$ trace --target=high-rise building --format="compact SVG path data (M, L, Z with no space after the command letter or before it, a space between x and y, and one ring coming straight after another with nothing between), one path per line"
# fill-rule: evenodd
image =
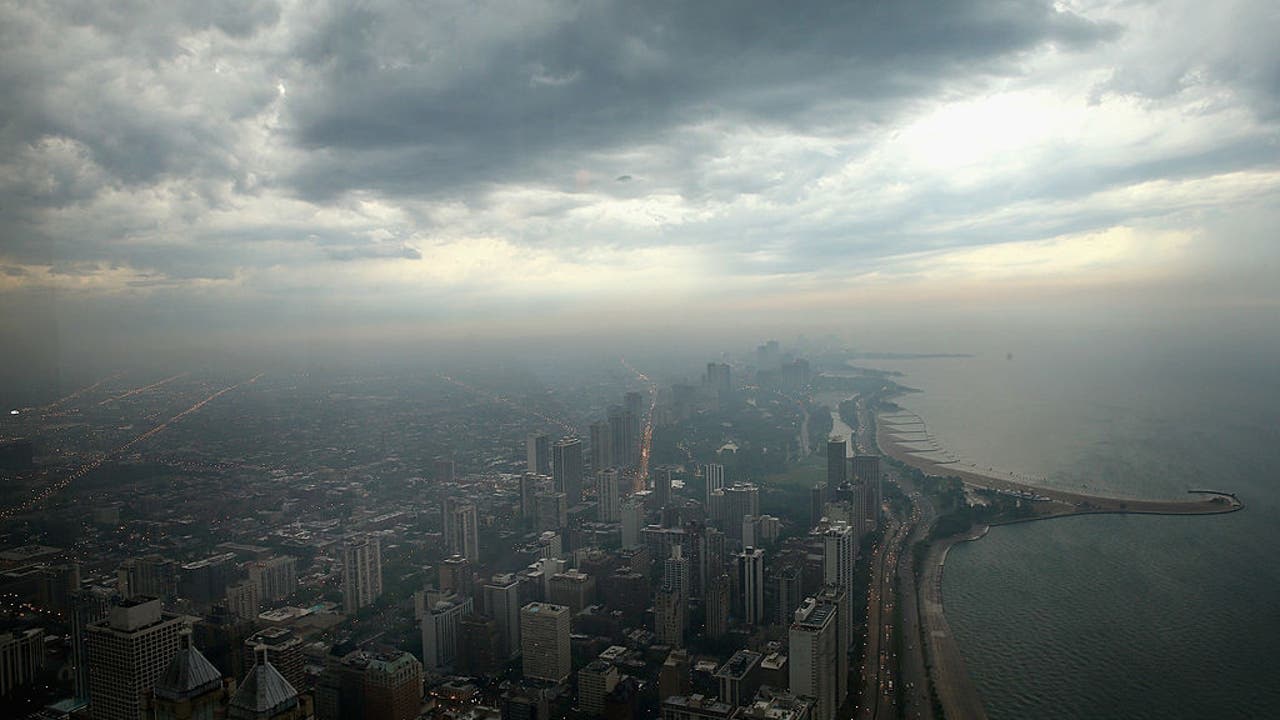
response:
M44 631L38 627L21 631L14 631L0 634L0 697L9 697L17 688L34 683L37 676L44 667L45 648L44 643Z
M440 673L452 670L457 656L462 617L472 612L473 605L471 598L452 594L437 601L424 614L421 625L423 648L423 664L428 671Z
M815 532L821 535L823 543L823 580L825 584L837 586L844 590L846 598L852 598L854 594L853 580L857 549L857 540L850 524L840 521L834 521L818 527ZM853 641L852 627L841 627L842 648L847 650Z
M741 542L742 520L746 515L759 515L759 487L752 483L734 483L712 493L709 514L730 539Z
M344 613L355 614L358 610L371 604L382 595L382 580L380 546L379 538L373 534L349 538L342 547L343 566L342 571Z
M535 513L537 529L545 531L557 531L567 525L567 511L568 507L567 496L564 492L545 492L535 494Z
M728 395L731 391L731 370L730 366L724 363L711 362L707 364L706 380L706 384L709 390L713 393L721 395Z
M737 557L738 583L741 593L741 617L743 622L753 625L762 625L765 617L764 587L765 583L764 570L764 551L758 548L746 547Z
M268 648L261 646L255 650L255 662L240 683L227 706L227 719L232 720L302 720L310 715L306 706L302 704L297 691L268 660Z
M303 639L288 628L279 626L265 628L254 633L242 643L240 650L246 668L252 668L256 660L259 647L266 649L272 665L295 690L301 691L308 686Z
M179 646L156 682L153 691L152 707L148 716L160 720L201 720L221 714L225 692L220 671L193 646L190 632L185 631L179 635Z
M621 523L621 539L622 547L626 548L635 547L641 543L641 530L644 526L645 512L643 502L638 498L634 496L628 498L621 503L620 517Z
M827 444L827 483L829 487L836 487L848 480L849 462L847 456L848 442L846 438L831 435Z
M492 580L484 584L484 608L498 624L498 635L502 644L503 658L508 659L515 657L520 651L520 582L515 576L509 573L504 575L494 575Z
M682 595L678 592L664 587L655 594L654 619L654 630L659 644L666 645L675 648L683 647L683 640L686 611L686 604Z
M745 649L738 651L716 671L715 676L719 683L719 699L735 707L739 707L751 702L761 684L762 675L760 665L763 658L762 654Z
M448 498L443 502L443 526L445 543L449 553L463 556L472 563L479 563L478 518L476 505L473 501Z
M473 575L472 565L469 560L461 555L456 554L447 558L441 563L439 573L439 589L443 592L452 592L465 596L472 595Z
M853 636L852 625L853 619L852 597L842 586L827 584L814 596L819 605L827 605L836 608L836 629L837 648L835 672L837 696L841 703L848 692L849 656L844 644L850 642Z
M556 491L565 493L567 505L571 507L579 504L582 498L583 468L582 442L577 437L568 437L556 442L552 449L552 474Z
M637 462L641 441L641 427L643 418L642 397L641 392L631 391L625 394L624 399L625 414L628 420L628 442L632 449L632 454Z
M866 531L873 531L878 527L880 510L883 501L882 484L882 478L880 470L880 457L876 455L855 455L852 461L853 476L861 482L863 490L863 507L867 524Z
M155 554L125 560L117 570L117 592L124 598L143 596L159 598L163 601L172 601L177 595L179 566L176 562Z
M421 704L423 680L423 666L411 653L387 648L365 654L366 662L363 671L363 718L370 720L413 720L418 717Z
M706 487L704 497L704 505L710 506L711 499L711 494L715 491L723 488L725 484L724 473L724 466L720 464L707 464L702 466L705 483Z
M608 410L608 415L610 446L610 450L614 464L621 467L630 467L634 465L636 459L632 457L632 449L629 442L630 423L626 412L622 406L611 406Z
M599 659L590 662L578 672L578 694L579 698L578 707L583 712L598 717L604 715L605 705L605 697L618 685L619 675L617 668L612 664Z
M477 676L496 674L506 658L503 652L501 637L495 619L478 614L467 614L460 619L459 636L456 664L459 673L468 676Z
M527 465L526 472L549 477L552 473L552 466L550 450L550 438L544 434L533 433L527 437Z
M664 701L670 697L687 695L691 690L690 656L687 651L679 649L673 649L664 661L659 673L659 700Z
M814 720L833 720L843 699L837 692L837 656L841 654L836 629L836 608L808 597L795 613L789 632L789 671L791 692L815 699Z
M571 671L570 624L570 611L568 607L547 603L529 603L521 609L521 644L523 660L523 673L526 678L560 682L567 678Z
M575 615L588 606L594 604L596 595L596 583L593 577L576 569L572 569L552 574L548 581L547 596L551 603L564 606L569 608L571 615Z
M178 574L178 595L200 608L207 609L224 598L226 589L236 570L236 555L229 552L215 555L196 561L181 565Z
M620 473L614 469L601 470L596 475L597 480L596 487L598 519L603 522L618 522L620 519L621 505L619 484L621 480Z
M179 636L186 628L185 617L163 611L160 599L139 597L121 601L108 609L106 618L88 625L86 642L90 709L92 720L137 720L143 716L146 699L150 696L157 679L179 647Z
M827 495L828 485L825 483L817 483L811 488L810 495L810 527L816 526L824 516L826 511Z
M659 508L664 508L671 502L672 480L672 469L668 467L656 468L652 474L653 480L653 497L655 506Z
M590 424L590 436L591 470L596 473L615 466L613 457L609 422L605 420Z
M670 555L664 562L663 570L662 587L678 593L686 600L690 597L691 584L690 561L683 556L683 545L671 545Z
M278 556L252 562L248 566L249 579L259 587L262 601L271 602L285 599L297 590L297 560L289 556Z
M89 625L105 618L112 604L112 593L110 589L98 586L92 586L71 594L71 664L73 673L73 687L74 699L78 701L87 701L89 697L89 677L86 639Z
M705 593L706 621L706 634L708 638L717 639L724 637L728 631L728 625L731 608L731 580L728 574L721 574L712 577L709 582Z
M527 522L536 521L536 498L538 494L549 491L553 480L549 477L532 473L524 473L519 480L520 500L520 511L522 516Z
M260 599L258 585L250 580L242 580L226 587L226 606L236 616L251 620L256 619L259 611Z

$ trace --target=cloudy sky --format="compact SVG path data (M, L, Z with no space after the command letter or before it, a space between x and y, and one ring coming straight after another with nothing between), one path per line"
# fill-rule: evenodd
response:
M537 332L540 327L715 322L744 317L788 322L849 309L899 319L944 308L1032 307L1068 315L1086 308L1279 309L1280 243L1280 6L1272 1L910 0L809 4L733 2L219 2L5 2L0 11L0 323L6 334L102 335L155 342L182 331L221 337L304 337L314 333Z

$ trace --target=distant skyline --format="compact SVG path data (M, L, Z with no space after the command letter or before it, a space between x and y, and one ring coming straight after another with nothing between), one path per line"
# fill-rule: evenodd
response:
M363 345L389 339L530 337L580 333L782 327L813 331L850 322L946 327L999 312L1022 321L1273 314L1279 305L1276 229L1280 215L1280 15L1272 2L884 2L798 8L762 3L308 3L0 3L0 332L24 340L33 361L51 361L97 342L121 352L227 343Z

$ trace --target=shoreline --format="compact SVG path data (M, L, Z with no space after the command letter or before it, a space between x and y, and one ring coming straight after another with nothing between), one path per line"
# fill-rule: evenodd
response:
M953 462L939 462L920 457L903 445L913 442L896 438L891 425L883 421L881 412L875 412L874 440L881 453L929 475L941 477L958 477L965 486L1033 496L1036 515L976 525L968 531L936 540L930 544L917 588L920 640L928 650L928 676L946 717L987 718L981 698L966 667L957 642L946 619L942 591L942 578L946 559L951 548L960 543L977 541L985 537L993 526L1023 523L1079 515L1110 514L1146 514L1172 516L1214 515L1240 511L1245 505L1232 493L1192 489L1188 492L1205 498L1185 501L1110 497L1058 490L953 467ZM917 425L927 436L927 427L921 417L916 414Z

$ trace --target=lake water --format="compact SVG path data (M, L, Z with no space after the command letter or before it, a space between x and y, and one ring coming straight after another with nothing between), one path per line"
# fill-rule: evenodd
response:
M1241 513L1206 517L1096 516L1060 519L993 529L984 540L955 547L948 558L943 587L948 615L970 670L992 718L1280 718L1280 677L1274 647L1280 635L1280 359L1272 350L1149 339L1090 343L1060 338L1053 344L989 348L978 356L862 363L906 372L898 381L925 391L901 398L901 405L922 415L938 444L967 463L1041 478L1049 485L1140 497L1182 498L1192 487L1236 492L1248 506Z

